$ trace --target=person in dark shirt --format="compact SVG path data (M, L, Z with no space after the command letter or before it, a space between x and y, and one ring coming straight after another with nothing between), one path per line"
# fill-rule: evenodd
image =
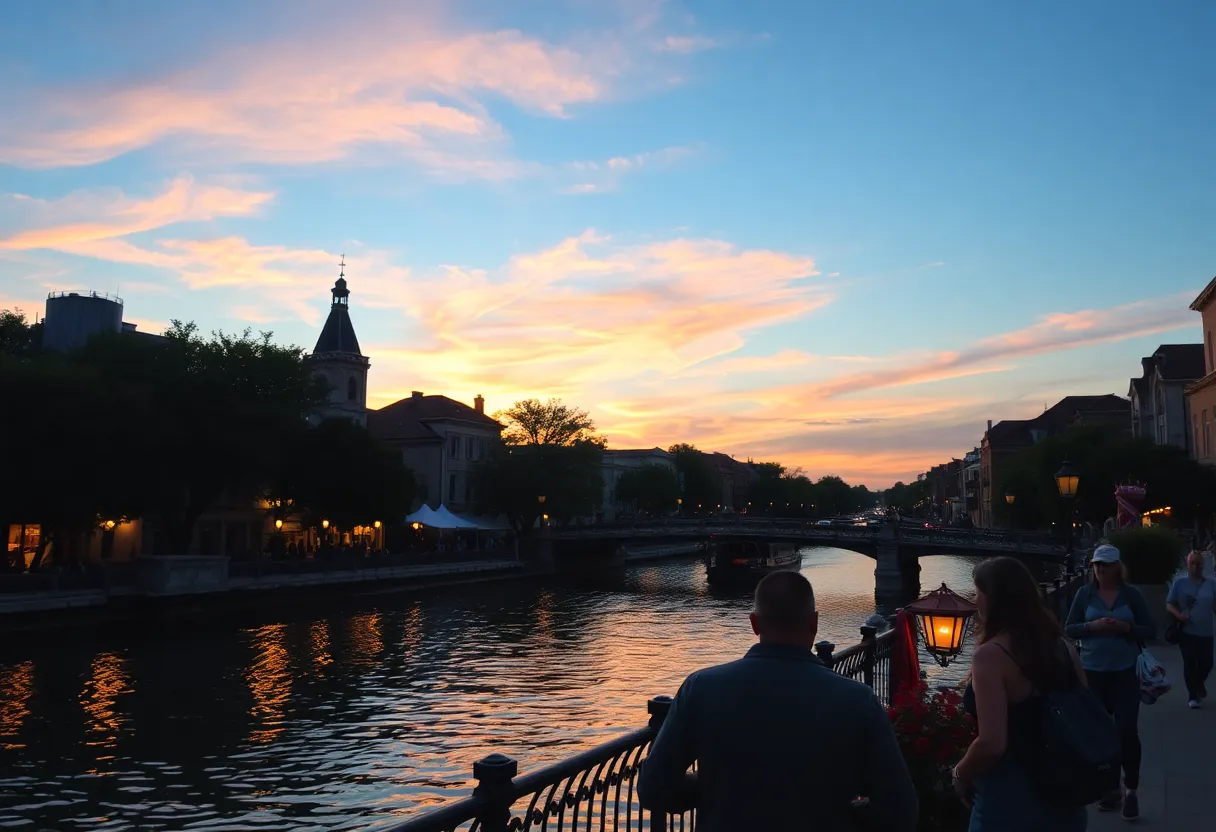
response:
M818 622L812 587L802 574L782 571L767 575L757 587L751 625L759 640L741 660L693 672L681 686L639 774L638 793L642 807L657 811L680 811L695 803L699 831L776 830L831 832L858 829L858 818L853 805L859 796L868 798L866 826L886 832L913 832L917 826L918 799L886 712L867 686L838 675L820 661L813 652ZM695 761L697 768L695 780L686 773Z

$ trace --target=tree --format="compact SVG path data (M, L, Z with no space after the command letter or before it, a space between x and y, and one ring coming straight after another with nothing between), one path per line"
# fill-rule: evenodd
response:
M720 479L708 456L691 444L677 443L668 448L669 453L674 454L677 473L681 486L685 510L691 511L702 505L711 507L721 502L723 492Z
M830 516L842 515L854 511L857 507L852 489L842 478L834 475L824 475L816 484L817 500L821 513Z
M561 526L574 518L591 516L602 501L603 483L601 469L602 448L594 442L584 441L569 445L535 444L498 447L475 467L473 474L479 512L505 515L516 532L524 533L535 527L541 514L547 514ZM544 496L543 505L537 498Z
M389 525L399 524L408 513L417 491L413 475L396 452L378 441L363 427L346 418L330 418L313 427L305 427L296 434L283 459L280 478L268 496L291 507L292 513L303 514L312 526L327 518L337 529L349 529L356 525L370 525L377 519Z
M0 355L27 356L37 351L40 347L42 325L39 323L29 324L23 311L19 309L0 309Z
M999 523L1024 528L1041 528L1068 522L1070 511L1074 519L1100 524L1115 513L1114 488L1121 483L1138 482L1147 486L1142 511L1169 506L1174 520L1180 523L1206 518L1216 511L1216 471L1191 459L1184 450L1113 432L1096 425L1080 425L1040 442L1017 456L1004 467L996 487L993 508ZM1077 495L1070 502L1060 496L1054 475L1066 459L1081 470ZM1003 499L1005 494L1013 494L1016 502L1010 507Z
M38 568L49 545L56 560L63 564L79 553L67 551L69 542L108 519L117 521L141 514L156 483L141 481L141 453L132 458L129 451L141 443L136 422L126 418L130 403L125 391L109 383L96 369L76 364L52 353L34 361L0 355L0 387L15 394L0 410L0 458L4 458L5 474L0 480L0 528L7 529L10 523L35 523L41 526L40 544L31 568Z
M147 486L147 509L156 526L156 550L177 553L187 552L199 517L225 496L234 500L253 499L273 475L307 417L326 397L324 382L314 377L304 362L301 348L275 345L267 331L254 338L248 330L238 336L219 332L204 341L194 325L174 321L163 343L119 335L95 337L71 359L94 370L124 395L123 419L127 422L130 446L123 448L126 464L135 468Z
M502 436L503 442L509 445L548 445L567 446L589 442L603 447L605 441L596 434L595 424L587 412L564 404L561 400L552 398L543 403L538 399L532 398L516 402L509 408L494 414L494 418L503 423L505 427Z
M884 501L888 509L894 509L905 515L914 515L929 496L927 483L919 480L909 484L898 482L884 492Z
M677 475L667 466L651 464L624 472L616 483L616 499L618 503L634 503L640 511L650 514L658 514L676 510L680 496L679 481Z

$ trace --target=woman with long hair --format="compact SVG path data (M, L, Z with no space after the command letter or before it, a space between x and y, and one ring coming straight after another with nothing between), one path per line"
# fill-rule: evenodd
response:
M1127 574L1118 549L1108 543L1096 547L1091 558L1092 580L1077 592L1065 623L1065 632L1071 638L1080 642L1080 656L1090 687L1113 717L1121 738L1124 791L1112 793L1098 803L1099 811L1112 811L1122 806L1122 817L1129 820L1139 818L1138 789L1141 760L1141 744L1138 735L1138 715L1140 700L1140 682L1137 670L1140 643L1152 639L1156 631L1147 603L1141 593L1127 583Z
M973 652L971 679L964 698L965 707L977 720L978 734L953 772L955 789L972 810L969 832L1080 832L1086 828L1087 815L1085 807L1057 807L1042 800L1033 777L1034 753L1033 740L1038 731L1040 693L1086 680L1079 658L1063 638L1061 628L1042 601L1037 580L1019 560L999 556L977 565L974 574L978 620L977 646Z

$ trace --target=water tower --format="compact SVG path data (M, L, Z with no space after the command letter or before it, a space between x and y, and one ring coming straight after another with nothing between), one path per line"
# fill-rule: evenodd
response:
M118 297L96 292L55 292L48 296L43 324L43 347L48 350L69 351L82 347L92 336L104 333L118 333L122 332L123 301Z

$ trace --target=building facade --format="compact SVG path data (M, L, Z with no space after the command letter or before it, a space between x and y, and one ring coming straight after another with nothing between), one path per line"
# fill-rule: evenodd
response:
M1192 456L1203 463L1216 466L1216 446L1214 442L1212 422L1216 420L1216 362L1213 357L1216 346L1213 341L1216 330L1216 278L1214 278L1189 307L1201 314L1203 337L1204 375L1186 389L1185 393L1188 404L1191 426Z
M1132 434L1160 445L1171 445L1191 452L1193 433L1186 388L1206 375L1204 344L1169 344L1159 346L1152 355L1141 359L1142 377L1131 379L1129 390L1132 418Z
M474 511L477 498L473 474L475 466L489 455L500 442L503 425L485 414L485 402L481 396L475 397L473 407L442 395L428 395L415 390L409 397L367 414L367 425L374 437L400 451L404 463L413 471L418 487L419 501L435 508L445 505L454 512Z
M634 507L622 503L617 499L616 486L622 475L629 471L639 469L649 465L655 465L669 469L676 474L675 455L668 452L657 448L636 450L632 449L606 450L602 453L601 469L604 483L601 516L602 521L613 522L620 514L630 512Z
M978 525L985 528L995 528L994 504L1005 499L1003 479L1009 462L1028 448L1077 424L1086 424L1125 434L1131 434L1131 401L1115 395L1097 395L1093 396L1070 396L1064 398L1035 418L1027 420L1007 420L994 424L990 420L980 446L980 521Z

